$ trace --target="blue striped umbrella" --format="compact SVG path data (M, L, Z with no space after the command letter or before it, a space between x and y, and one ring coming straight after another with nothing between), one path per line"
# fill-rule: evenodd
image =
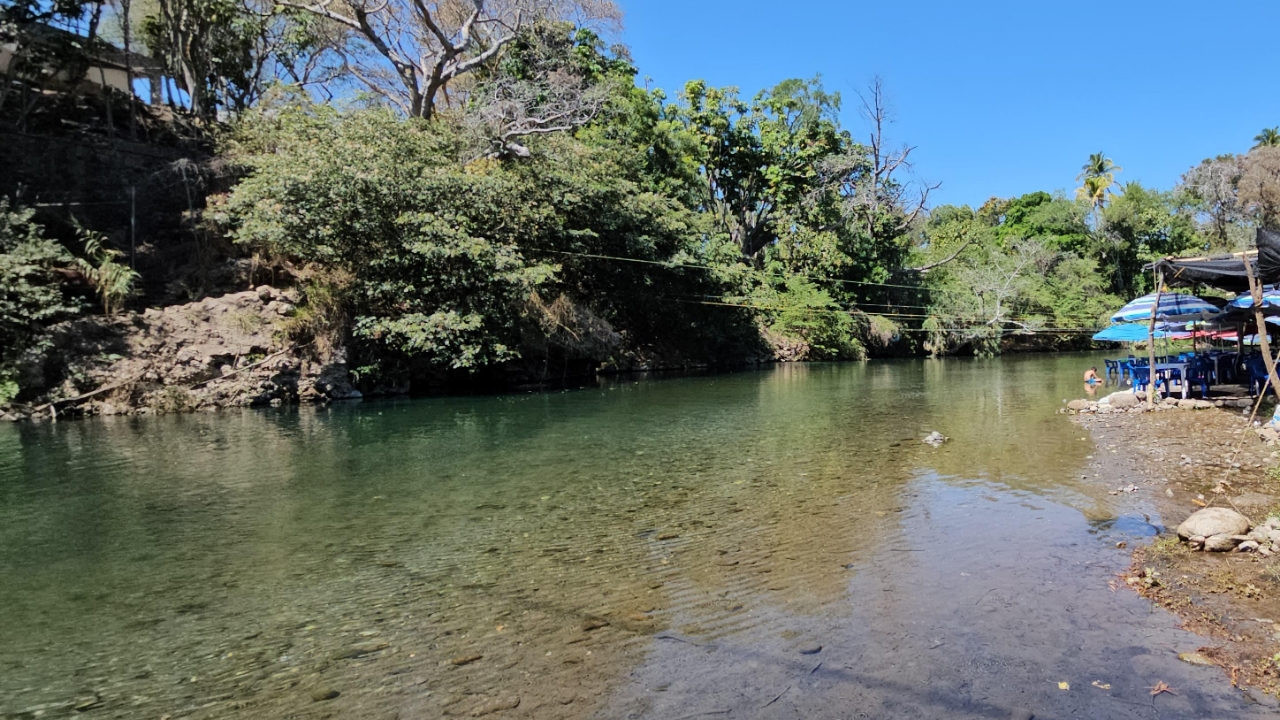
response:
M1264 287L1261 307L1265 308L1272 307L1280 307L1280 288L1274 285ZM1247 293L1243 293L1229 303L1232 308L1251 309L1253 306L1252 296Z
M1161 293L1156 316L1159 320L1170 322L1211 319L1220 314L1220 310L1211 304L1193 295L1174 293ZM1110 318L1113 323L1148 321L1157 295L1153 293L1136 299L1127 304Z
M1124 342L1142 342L1149 339L1148 326L1138 323L1124 323L1110 326L1091 337L1094 341ZM1157 329L1154 336L1158 339L1162 339L1170 335L1165 330Z

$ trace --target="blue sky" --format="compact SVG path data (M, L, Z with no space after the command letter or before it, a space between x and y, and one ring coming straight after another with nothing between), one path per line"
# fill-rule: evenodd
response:
M748 96L787 77L823 76L826 87L845 96L843 120L858 138L866 135L853 92L875 75L883 77L896 118L890 139L915 145L916 173L925 180L943 182L932 203L979 204L992 195L1012 196L1036 190L1073 190L1078 171L1090 152L1104 151L1125 169L1116 178L1169 189L1187 168L1214 154L1247 151L1260 128L1280 125L1280 1L1121 0L1112 3L909 0L793 0L781 3L756 0L619 0L626 13L623 41L630 46L641 75L673 95L687 79L702 78L714 85L736 85Z

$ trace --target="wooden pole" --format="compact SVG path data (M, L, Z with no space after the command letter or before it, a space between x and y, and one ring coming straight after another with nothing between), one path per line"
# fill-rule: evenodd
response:
M1148 370L1147 403L1148 408L1153 408L1156 382L1154 335L1158 309L1161 296L1163 281L1162 271L1157 269L1154 273L1156 282L1155 298L1149 320L1149 332L1148 353L1149 363Z
M1264 363L1268 372L1270 389L1275 393L1280 386L1274 359L1271 354L1268 335L1262 309L1263 293L1262 286L1254 276L1252 264L1246 255L1243 259L1252 299L1255 319L1258 328L1257 334L1261 347Z

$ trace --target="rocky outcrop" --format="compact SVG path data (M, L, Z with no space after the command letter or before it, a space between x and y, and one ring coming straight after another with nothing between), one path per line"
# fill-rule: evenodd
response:
M106 318L85 319L57 328L51 348L32 360L33 373L62 378L58 385L46 389L45 402L33 404L26 412L103 414L156 413L355 398L361 394L351 386L342 349L320 352L313 346L299 346L287 339L286 325L300 299L297 292L262 286L253 290L204 299L196 302Z

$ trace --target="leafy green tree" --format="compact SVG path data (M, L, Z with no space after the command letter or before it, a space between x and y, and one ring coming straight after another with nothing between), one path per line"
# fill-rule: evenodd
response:
M73 263L70 254L56 241L45 238L33 218L33 211L11 206L6 199L0 198L0 402L8 401L18 394L14 375L14 364L20 352L26 348L51 324L73 316L80 311L80 303L64 291L62 271Z
M711 214L745 259L754 261L763 249L778 239L776 221L780 213L799 208L806 196L823 190L819 167L823 161L847 152L853 144L849 134L840 130L835 117L839 109L840 95L827 93L817 78L810 81L788 80L746 102L739 98L735 88L717 89L696 81L686 84L679 103L667 110L697 142L697 165L705 189L700 208Z
M392 351L455 368L471 368L512 358L518 353L514 329L520 303L555 271L552 264L527 262L520 245L549 220L533 188L519 186L482 166L469 171L456 165L457 139L439 127L403 122L388 112L340 113L322 106L255 118L242 128L241 146L232 154L252 171L233 191L226 206L237 241L298 261L341 271L355 280L347 294L356 337Z
M238 114L257 103L274 82L307 87L319 82L334 85L338 70L328 56L342 40L315 15L263 0L156 0L154 12L147 15L141 24L141 35L149 50L187 95L189 113L209 123L221 114Z
M1196 247L1199 242L1192 217L1180 209L1171 194L1148 189L1135 181L1124 184L1122 191L1104 211L1097 256L1100 271L1111 278L1111 290L1123 296L1137 295L1153 287L1141 269L1147 263L1164 256L1177 255Z

